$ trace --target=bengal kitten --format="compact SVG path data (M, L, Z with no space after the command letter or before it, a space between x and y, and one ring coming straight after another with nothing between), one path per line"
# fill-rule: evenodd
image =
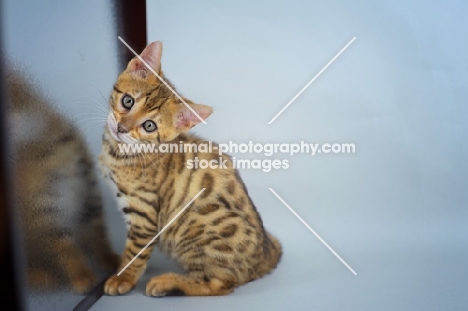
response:
M6 81L9 98L8 112L12 147L11 159L14 166L15 195L25 250L28 281L31 289L40 291L59 290L67 286L80 293L88 291L95 282L95 274L88 260L90 258L108 273L115 271L120 259L111 249L103 218L100 188L96 180L93 161L79 132L71 122L55 110L49 100L27 74L9 63L7 72ZM92 256L88 257L88 251Z
M110 111L103 139L103 148L100 158L104 174L116 192L118 206L126 219L128 235L119 270L124 268L151 239L193 198L204 188L204 192L146 249L119 275L110 276L105 285L105 292L109 295L119 295L127 293L133 288L144 271L154 245L178 261L189 274L185 275L170 273L153 277L146 286L146 295L151 296L183 295L192 296L224 295L233 291L235 287L259 278L268 273L277 266L282 253L279 241L264 230L261 218L248 194L247 190L229 156L222 154L222 161L226 161L227 168L187 169L187 159L219 160L218 154L214 152L158 153L142 154L135 153L121 154L118 144L146 143L207 144L204 140L185 133L201 120L153 74L139 58L133 58L118 78L110 98ZM166 81L160 65L162 46L161 42L153 42L144 49L140 56L148 65ZM203 120L212 113L212 108L183 99Z

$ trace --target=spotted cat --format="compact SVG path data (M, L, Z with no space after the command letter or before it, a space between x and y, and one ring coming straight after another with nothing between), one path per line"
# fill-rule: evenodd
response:
M226 168L188 169L186 160L220 160L218 153L190 150L185 152L155 153L121 152L118 145L145 143L158 145L168 143L201 145L208 142L185 132L212 113L212 108L175 95L168 87L175 88L165 77L161 69L162 44L154 41L144 49L139 58L133 58L118 78L110 97L110 111L103 139L103 145L100 161L104 175L115 192L118 207L123 213L127 223L128 236L121 261L120 271L150 242L148 247L119 275L110 276L105 285L105 293L109 295L121 295L131 291L146 268L148 259L155 245L180 263L188 274L168 273L151 278L146 287L146 295L151 296L184 295L191 296L225 295L231 292L238 286L262 277L276 267L282 254L280 243L264 229L263 223L238 172L233 167L231 158L224 154L220 157ZM151 244L153 237L175 217L203 188L205 189L185 211ZM163 84L153 71L159 75L168 85Z

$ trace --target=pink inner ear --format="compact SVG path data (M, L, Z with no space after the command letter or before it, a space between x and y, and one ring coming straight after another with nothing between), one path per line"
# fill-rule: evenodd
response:
M140 55L141 58L157 73L159 73L161 60L162 50L162 43L158 41L153 42L146 47ZM140 72L143 74L147 74L143 71L151 71L147 67L139 58L135 57L129 64L129 70L135 72Z
M188 107L184 105L177 114L176 124L176 128L181 129L189 128L201 122L202 122ZM212 112L212 108L208 106L196 104L189 105L203 120L210 116Z

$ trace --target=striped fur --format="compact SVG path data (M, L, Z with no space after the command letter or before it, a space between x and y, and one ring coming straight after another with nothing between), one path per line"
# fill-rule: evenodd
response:
M96 276L87 260L91 259L107 272L114 272L119 262L119 258L111 249L103 219L101 195L94 171L94 164L85 143L72 123L55 111L50 102L25 74L11 68L7 77L7 88L9 95L10 136L13 148L12 155L15 171L16 204L19 211L27 261L27 276L32 289L41 291L48 290L59 290L68 285L76 292L87 292L95 282ZM88 258L87 253L93 255Z
M118 143L137 142L161 143L165 142L202 144L207 142L197 137L185 133L199 121L171 91L164 85L137 59L133 59L118 79L110 98L111 113L103 138L103 147L100 159L104 175L109 181L117 198L118 206L124 215L127 222L128 235L120 268L125 267L135 256L202 188L207 188L174 223L121 274L110 277L105 286L105 292L109 295L119 295L127 293L133 288L144 271L148 260L155 245L180 263L187 272L186 276L171 273L153 277L146 286L146 295L151 296L182 295L194 296L223 295L230 293L236 287L261 277L276 267L281 255L281 247L278 241L264 229L261 217L257 211L238 172L233 168L231 158L226 155L221 156L228 166L224 169L188 169L186 165L188 159L219 159L218 153L189 152L180 153L119 154ZM149 45L140 56L161 76L165 77L160 67L162 48L161 43L156 42ZM211 114L211 107L196 104L183 98L204 119ZM153 120L158 128L153 132L146 132L142 126L146 120ZM126 95L134 99L134 105L129 109L124 106Z

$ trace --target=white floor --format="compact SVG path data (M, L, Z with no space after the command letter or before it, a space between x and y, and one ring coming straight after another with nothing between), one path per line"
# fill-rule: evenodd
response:
M283 244L284 256L276 271L262 279L241 287L227 297L189 298L185 297L149 298L144 295L145 282L150 276L177 269L176 265L156 255L138 288L124 297L102 297L91 310L392 310L466 310L468 306L468 225L468 166L468 105L468 59L466 55L468 2L453 0L378 1L253 1L213 2L198 1L148 1L148 41L163 40L163 70L181 93L194 101L213 106L216 110L205 125L197 126L194 131L206 138L222 143L234 142L289 143L355 143L355 154L288 155L277 154L269 158L289 159L290 167L265 173L260 170L241 170L242 175L267 227ZM108 5L87 0L72 8L64 4L45 6L6 1L6 51L24 62L58 101L62 110L72 116L97 110L92 98L103 102L94 85L107 97L117 74L116 57L117 35L111 26L112 18ZM267 188L272 188L358 273L355 277ZM106 206L113 243L120 252L125 239L124 224L106 196ZM353 37L357 38L342 55L271 125L267 124ZM89 114L88 119L80 124L95 155L99 154L102 123ZM66 295L31 305L32 310L62 310L67 301L77 302L77 297ZM234 154L237 158L268 159L265 155Z

